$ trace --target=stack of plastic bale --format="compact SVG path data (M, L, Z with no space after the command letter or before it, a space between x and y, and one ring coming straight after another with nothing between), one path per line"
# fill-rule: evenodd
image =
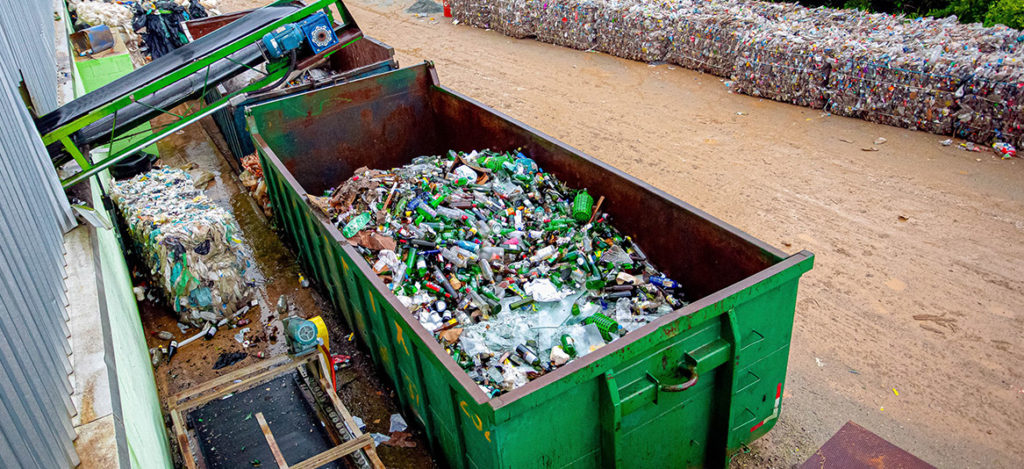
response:
M150 268L154 283L158 283L182 322L200 324L206 321L215 322L232 316L252 298L252 285L246 275L249 263L237 223L231 213L213 203L201 190L197 189L188 173L179 169L160 168L114 184L113 199L126 223L128 232L136 248Z
M496 6L495 19L492 23L492 27L503 34L517 39L536 37L539 26L543 0L496 0Z
M476 27L484 29L490 29L497 16L497 2L493 0L450 0L449 5L454 19L460 22Z
M985 29L973 43L978 44L980 58L976 68L957 92L957 114L953 124L953 134L958 137L980 143L1004 142L1013 144L1019 148L1024 144L1024 44L1017 42L1017 37L1024 37L1021 32L1000 26Z
M596 46L599 32L595 26L595 21L601 11L605 6L605 2L601 0L551 0L542 3L537 32L537 39L543 42L583 50L593 50Z
M1000 142L1011 143L1019 149L1024 147L1024 57L1001 55L977 68L971 79L966 80L958 95L958 109L953 125L954 135L973 142L986 143Z
M891 22L888 15L880 14L859 15L858 20L848 25L850 34L845 42L838 46L835 53L836 57L829 78L829 101L826 106L826 110L837 115L861 118L873 99L870 92L875 81L874 71L882 58L907 53L900 41L902 34L901 22Z
M849 116L889 125L947 135L951 134L956 106L956 91L973 69L977 54L964 49L963 26L951 18L936 20L929 18L910 20L898 16L875 14L867 15L853 26L849 40L839 49L829 82L830 100L827 110L839 115Z
M699 71L723 77L731 77L737 58L751 31L764 25L763 19L753 13L752 9L741 3L705 3L704 5L677 10L674 26L665 60L691 70Z
M763 8L778 17L778 21L766 22L766 27L752 30L736 59L732 77L736 92L819 109L826 104L826 87L831 66L832 47L846 32L834 25L831 14L823 14L824 9L811 10L791 4L783 4L788 10L780 13L776 7L768 8L760 4L754 4L756 8Z
M674 24L676 19L675 10L681 2L659 0L626 0L608 2L600 12L595 23L598 33L596 50L627 59L648 62L656 62L665 60L671 38L675 29Z

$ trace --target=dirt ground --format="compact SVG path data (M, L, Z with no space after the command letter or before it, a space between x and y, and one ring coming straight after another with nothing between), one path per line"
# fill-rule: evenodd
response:
M1024 446L1024 243L1024 163L938 145L943 137L824 114L820 111L730 93L719 78L665 65L655 66L523 40L434 18L420 18L404 12L413 0L351 0L346 3L364 32L394 47L401 65L434 60L442 83L568 143L791 253L806 249L816 253L816 267L802 278L781 419L775 429L732 462L737 467L787 467L801 462L850 419L939 467L1018 467ZM262 1L228 0L221 3L224 12L261 5ZM885 144L872 145L878 136L888 139Z

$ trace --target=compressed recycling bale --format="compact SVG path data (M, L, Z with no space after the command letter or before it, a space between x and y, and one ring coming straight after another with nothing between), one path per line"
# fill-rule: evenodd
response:
M708 73L722 77L731 77L746 35L755 25L754 20L738 18L728 15L680 15L674 24L675 28L666 55L666 60L688 69Z
M676 17L673 13L674 3L655 0L642 0L638 2L626 1L606 3L597 16L595 27L598 32L596 49L626 59L648 62L653 62L665 60Z
M557 45L583 50L595 49L598 32L595 27L595 21L600 9L604 7L604 2L592 0L555 0L542 4L537 35L537 40Z
M958 93L957 114L953 122L953 135L974 142L989 144L998 141L1010 143L1019 148L1024 147L1024 60L1012 57L1001 57L996 61L986 64L978 69L972 77L964 83Z
M839 115L858 117L874 122L916 130L921 130L947 135L951 133L955 102L954 95L966 70L954 62L943 60L933 63L902 55L886 62L849 58L837 59L829 79L830 101L827 110Z
M496 18L497 10L497 3L493 0L451 0L450 5L454 19L472 26L485 29L490 29Z
M735 90L740 93L772 99L818 109L824 108L826 100L826 87L831 66L829 59L831 51L799 37L781 32L765 30L749 39L736 59L732 77L735 83Z
M518 39L536 37L540 24L540 18L543 4L543 0L496 0L496 20L492 22L492 27L499 32L508 36Z
M840 48L829 79L830 99L827 110L836 114L862 118L874 122L947 135L953 132L954 118L958 113L958 95L964 82L973 72L986 53L1015 47L1014 33L1007 28L985 28L978 25L962 25L953 18L936 19L922 18L911 20L897 16L876 14L862 16L859 21L851 25L848 40Z
M173 308L179 315L179 321L200 324L206 321L216 322L223 318L230 318L250 301L252 294L252 283L247 276L249 261L237 223L231 213L212 202L185 171L164 167L113 184L112 197L122 216L133 244L150 269L154 284L159 284Z

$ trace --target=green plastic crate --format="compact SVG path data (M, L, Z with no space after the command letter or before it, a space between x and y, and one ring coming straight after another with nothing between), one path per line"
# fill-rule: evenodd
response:
M786 254L634 178L453 91L440 86L432 64L424 64L249 107L248 122L263 165L275 218L296 244L302 262L393 383L402 404L425 431L437 456L456 468L722 467L731 453L768 432L778 420L785 377L799 277L813 266L812 253ZM486 148L501 150L520 147L544 169L606 201L603 206L619 229L635 238L657 266L682 284L690 304L509 393L489 399L386 287L330 221L305 201L304 193L318 195L350 176L357 167L388 168L404 164L417 155Z

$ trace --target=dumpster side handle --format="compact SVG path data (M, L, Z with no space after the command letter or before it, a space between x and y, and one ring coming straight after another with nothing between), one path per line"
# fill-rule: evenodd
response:
M734 345L727 341L719 338L692 351L685 353L676 371L683 376L687 376L690 378L684 382L676 384L668 384L655 381L661 392L680 392L692 387L697 383L699 376L727 362L731 358ZM730 324L734 329L735 314L728 314ZM736 343L735 347L740 346Z
M699 376L716 368L728 362L734 355L733 351L740 348L735 312L731 310L725 315L729 336L734 342L719 338L696 349L685 353L676 370L676 376L682 376L688 378L684 381L679 383L665 383L648 373L647 378L657 385L660 392L681 392L693 387L698 381Z
M677 383L664 382L671 377L658 378L648 371L645 377L652 383L654 390L654 404L659 403L659 392L681 392L691 388L697 384L699 376L728 363L734 365L737 352L741 346L735 310L730 309L726 314L722 315L723 321L722 337L716 339L684 354L674 372L675 376L683 376L685 381ZM638 408L636 404L623 406L623 401L617 381L613 372L609 370L602 375L600 425L601 430L603 467L617 467L619 463L618 459L622 454L618 434L621 429L623 416L634 411ZM734 370L731 365L723 378L728 384L729 392L720 395L720 399L731 400L733 391L736 387ZM725 402L721 404L726 409L730 408L731 402Z

